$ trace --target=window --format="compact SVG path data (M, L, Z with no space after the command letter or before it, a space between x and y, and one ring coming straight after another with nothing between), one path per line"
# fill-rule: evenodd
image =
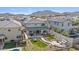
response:
M59 25L59 22L57 22L57 25Z
M41 26L45 26L44 22L43 24L42 22Z
M7 40L7 37L5 37L5 40Z
M37 25L37 23L34 24Z
M42 31L38 30L37 29L36 34L40 34L40 32Z
M11 19L6 19L8 21Z
M54 21L55 26L56 24L56 22Z
M70 19L67 19L68 22Z
M32 31L28 31L31 33L32 33Z
M15 38L21 38L21 35L20 35Z
M69 26L70 26L69 22L68 25Z
M62 22L62 26L63 28L63 24Z
M11 42L15 42L15 40L10 40Z
M8 29L9 32L12 30Z

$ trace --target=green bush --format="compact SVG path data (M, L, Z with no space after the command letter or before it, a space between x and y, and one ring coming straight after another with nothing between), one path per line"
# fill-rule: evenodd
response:
M61 34L65 36L69 36L69 33L67 32L61 32Z
M69 48L68 52L69 51L78 51L74 48Z
M60 33L62 31L60 29L56 28L54 28L54 31Z
M56 38L54 37L56 36L49 34L48 34L48 38L46 38L50 41Z
M72 24L77 25L79 25L79 20L75 20L77 21L72 21Z

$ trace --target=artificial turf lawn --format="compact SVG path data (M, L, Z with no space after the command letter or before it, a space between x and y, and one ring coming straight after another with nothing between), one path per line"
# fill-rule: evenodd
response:
M47 44L46 44L39 39L33 40L35 39L31 39L32 44L36 45L38 47L43 48L47 47Z
M16 43L14 42L6 42L4 46L4 49L7 49L16 47Z

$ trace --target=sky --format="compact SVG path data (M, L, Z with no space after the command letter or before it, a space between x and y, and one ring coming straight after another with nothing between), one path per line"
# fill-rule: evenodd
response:
M31 13L39 11L50 10L54 12L79 12L79 7L0 7L0 13L8 13L21 14L31 14Z

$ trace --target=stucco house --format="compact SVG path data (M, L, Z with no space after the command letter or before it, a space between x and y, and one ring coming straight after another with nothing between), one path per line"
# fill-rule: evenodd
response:
M79 18L77 17L73 17L67 16L65 17L53 17L48 19L49 22L51 27L53 28L57 28L62 31L67 32L76 32L75 28L79 28L79 25L74 23L75 21L79 21Z
M31 37L39 37L43 35L47 35L49 32L49 28L48 24L47 19L36 18L32 18L24 22L24 27L25 25L27 35L29 35Z
M2 46L3 47L5 42L12 41L12 40L17 41L22 39L21 36L23 28L22 27L21 23L18 22L18 21L11 19L5 20L7 19L3 20L0 19L0 48Z

